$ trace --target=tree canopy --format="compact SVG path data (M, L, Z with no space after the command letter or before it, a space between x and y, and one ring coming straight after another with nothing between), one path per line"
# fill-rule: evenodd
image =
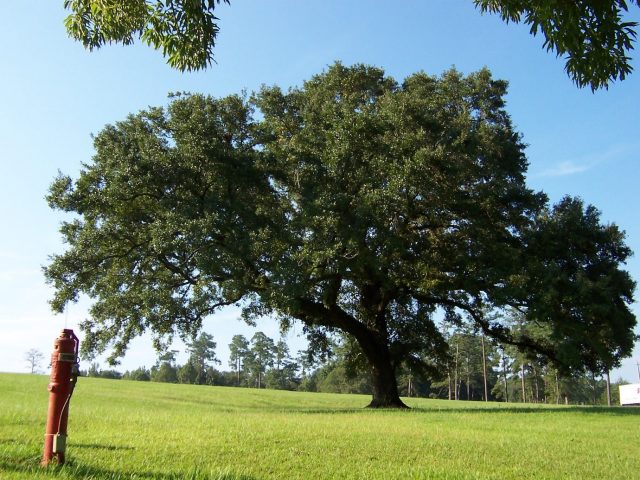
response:
M447 344L436 322L442 312L451 324L471 323L488 336L513 345L533 356L542 354L568 369L615 365L633 349L635 318L629 309L635 284L620 267L631 254L618 227L600 223L598 210L571 197L550 208L545 194L527 188L525 149L504 108L506 82L493 79L487 69L465 76L452 69L438 78L417 72L399 83L377 68L361 65L346 67L338 63L287 93L276 87L266 87L249 98L234 96L218 99L200 95L175 96L166 108L151 108L105 128L95 137L95 154L76 180L60 174L49 190L50 207L76 214L60 228L68 249L54 256L44 272L56 291L52 304L58 312L82 293L92 298L91 317L81 327L85 333L84 352L91 354L113 346L112 360L124 354L131 338L151 330L159 346L174 333L193 339L205 318L224 305L241 304L246 321L275 315L285 327L293 321L301 321L316 343L324 331L344 332L371 368L374 397L371 406L401 406L394 373L402 365L434 375L447 369ZM515 329L493 312L515 308L534 329Z
M566 58L565 68L570 78L580 87L590 86L594 90L607 87L612 81L624 79L632 70L629 54L634 48L637 22L624 21L623 16L628 9L627 0L552 2L545 0L472 0L481 11L499 14L504 21L530 25L530 34L542 33L545 39L544 48ZM211 63L219 28L214 11L220 0L187 1L183 0L139 0L124 2L120 0L65 0L64 7L71 12L64 21L68 34L91 50L112 42L128 45L133 43L137 37L163 54L171 67L184 71L205 69ZM632 4L640 5L640 0L630 0Z

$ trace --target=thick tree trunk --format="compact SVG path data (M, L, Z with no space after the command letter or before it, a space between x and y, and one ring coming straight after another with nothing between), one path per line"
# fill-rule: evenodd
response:
M372 313L370 325L366 326L345 312L335 305L330 307L305 299L298 299L300 311L295 315L307 324L316 324L338 329L353 335L366 357L371 368L371 374L373 397L367 408L409 408L401 401L398 391L394 365L388 346L389 336L386 325L385 314L386 302L381 299L379 293L373 285L363 286L362 303L365 310Z
M375 359L369 359L372 365L372 380L373 398L367 408L408 408L399 397L395 372L387 352L380 352L381 354Z
M373 397L371 401L367 406L367 408L409 408L406 404L403 403L398 394L395 382L393 384L385 382L381 383L373 383Z

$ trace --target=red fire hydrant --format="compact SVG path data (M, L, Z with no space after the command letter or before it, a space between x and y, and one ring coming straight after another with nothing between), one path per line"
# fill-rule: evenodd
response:
M54 342L54 350L51 357L51 374L48 389L50 393L43 456L41 465L45 466L53 462L61 465L65 462L65 457L69 403L79 374L78 353L79 341L72 329L64 329Z

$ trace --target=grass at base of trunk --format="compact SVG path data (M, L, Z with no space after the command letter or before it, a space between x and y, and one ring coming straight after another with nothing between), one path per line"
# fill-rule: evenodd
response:
M371 398L358 395L342 395L120 381L81 378L71 403L66 466L39 468L48 398L46 376L0 374L0 478L4 480L40 478L78 479L208 479L241 480L274 478L311 479L361 478L366 479L526 479L624 479L635 478L640 470L640 409L572 407L410 399L403 399L412 410L363 410Z

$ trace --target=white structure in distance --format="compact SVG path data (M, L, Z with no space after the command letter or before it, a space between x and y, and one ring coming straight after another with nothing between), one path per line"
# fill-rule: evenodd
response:
M619 387L620 399L620 405L624 406L635 405L640 405L640 383L636 384L620 385Z

